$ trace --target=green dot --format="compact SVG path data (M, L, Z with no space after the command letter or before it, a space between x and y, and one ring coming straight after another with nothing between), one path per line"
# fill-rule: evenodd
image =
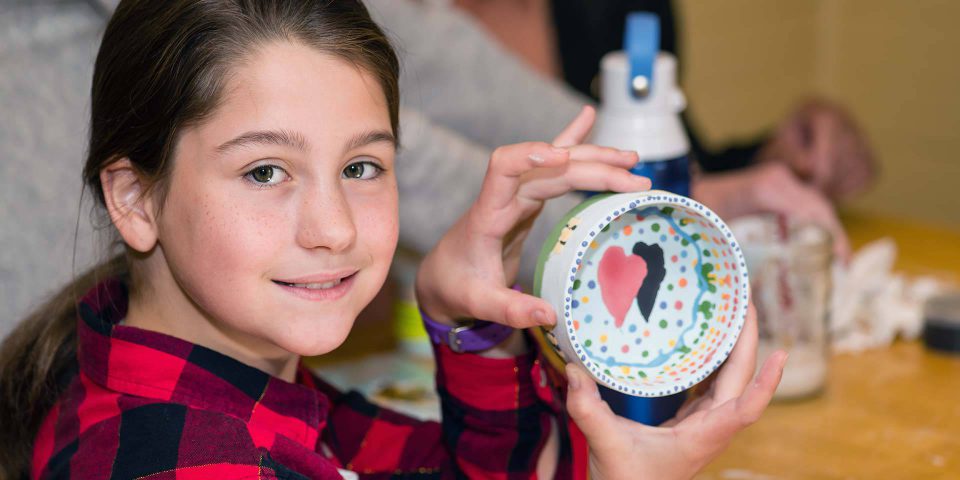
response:
M665 214L670 215L673 213L674 209L675 208L669 207L664 207L660 210Z
M649 351L643 351L642 353L642 357L647 357L649 353L647 352Z
M705 322L701 324L701 329L706 330L708 327L708 323Z
M699 233L695 233L691 236L694 241L700 240L701 238L700 234Z
M698 339L694 339L693 344L697 344L699 341L699 337ZM702 333L701 334L702 336Z
M652 231L657 232L661 231L660 230L660 226L659 223L654 223L651 227Z
M672 291L674 288L675 287L671 284L667 284L669 285L667 287L668 291Z
M588 340L585 341L584 344L585 347L590 347L592 345L592 341L588 339Z
M665 320L661 320L659 323L659 326L662 328L666 328L668 324L669 323Z
M607 224L604 228L603 226L602 232L607 232L610 228L610 224Z
M573 289L575 290L579 289L581 285L581 281L580 279L576 279L573 284Z
M605 369L604 372L606 375L611 376L612 376L612 374L610 370L609 369Z
M687 246L689 245L689 241L685 238L684 237L681 241L682 246Z
M709 251L705 249L703 251L703 255L707 257L710 257L711 255Z
M642 378L646 378L648 376L642 371L638 371L638 375Z

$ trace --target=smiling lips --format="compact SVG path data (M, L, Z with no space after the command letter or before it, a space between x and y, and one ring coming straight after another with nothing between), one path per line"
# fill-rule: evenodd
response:
M334 300L343 296L353 284L357 271L353 271L331 275L315 276L281 280L271 280L276 284L285 290L302 298L310 300Z

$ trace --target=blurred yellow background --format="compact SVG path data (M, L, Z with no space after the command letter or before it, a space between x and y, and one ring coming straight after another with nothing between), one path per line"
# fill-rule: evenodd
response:
M683 84L690 101L690 111L708 145L719 145L729 140L747 138L774 127L800 99L817 93L840 102L853 114L874 146L882 170L875 188L848 205L851 209L901 218L913 218L960 230L960 208L955 207L960 190L960 103L960 29L955 27L960 17L960 2L953 0L678 0L676 4L683 59Z

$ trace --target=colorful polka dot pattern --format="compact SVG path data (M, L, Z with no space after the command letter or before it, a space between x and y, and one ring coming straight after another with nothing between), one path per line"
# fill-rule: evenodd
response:
M691 387L708 376L729 354L742 326L747 304L746 270L739 248L728 229L709 209L684 197L666 194L633 202L613 212L603 224L588 226L594 229L579 247L576 263L570 271L564 317L568 334L580 360L596 377L608 385L625 393L644 396L668 395ZM637 242L659 245L663 252L663 261L666 272L661 283L649 318L645 318L634 302L623 323L618 329L604 302L596 267L606 248L617 247L630 253Z

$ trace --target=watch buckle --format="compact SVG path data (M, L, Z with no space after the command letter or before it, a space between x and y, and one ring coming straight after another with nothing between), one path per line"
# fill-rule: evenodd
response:
M452 328L448 331L447 342L452 351L456 353L463 353L464 351L462 346L463 340L459 338L459 334L472 328L473 324L471 321L470 323Z

